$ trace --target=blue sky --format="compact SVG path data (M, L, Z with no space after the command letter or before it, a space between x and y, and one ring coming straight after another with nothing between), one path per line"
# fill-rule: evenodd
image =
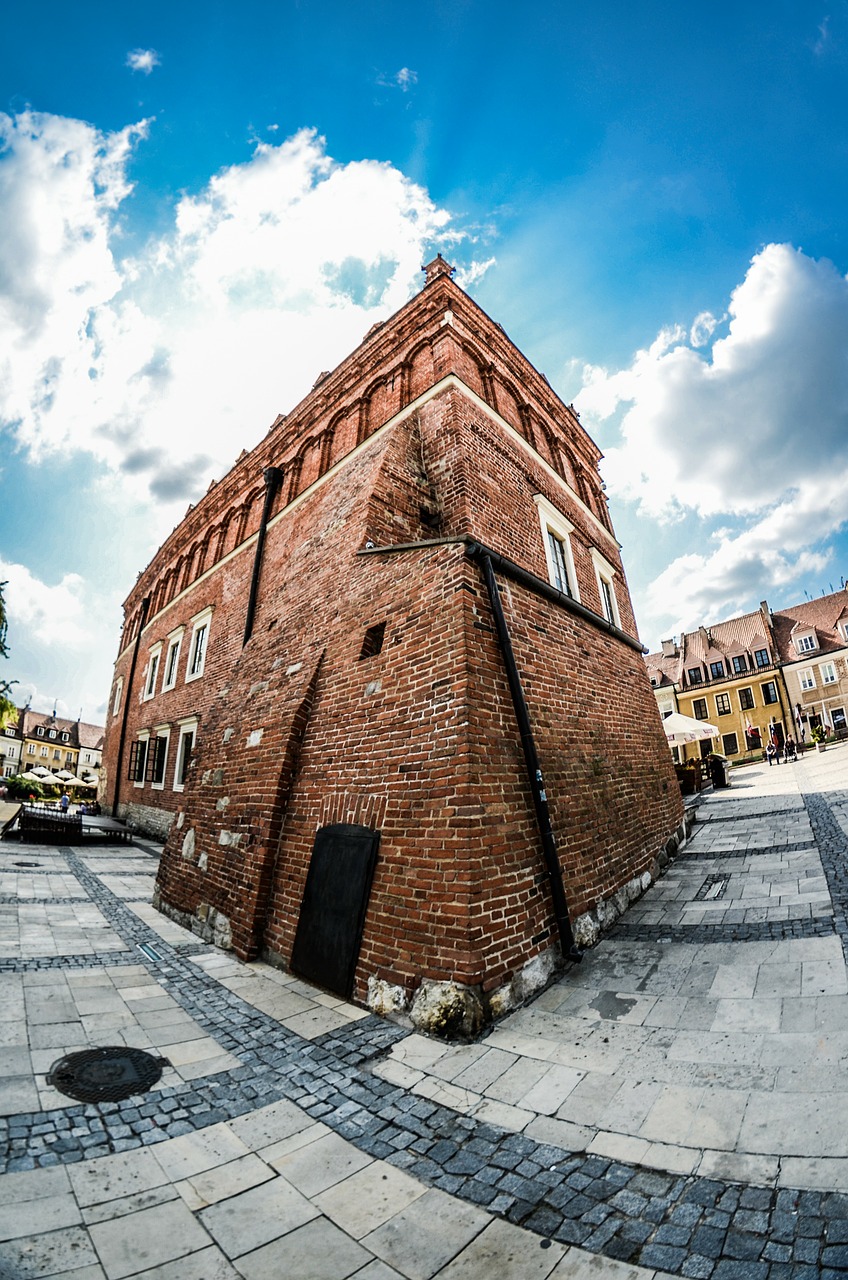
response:
M458 278L580 414L606 455L603 468L643 640L654 649L662 637L757 606L795 602L839 586L847 569L844 499L848 477L848 246L846 242L848 7L840 4L502 3L246 3L23 8L7 12L0 67L0 580L6 578L12 658L3 671L35 705L98 721L105 710L123 597L154 549L199 494L328 368L419 286L419 266L439 249L458 266Z

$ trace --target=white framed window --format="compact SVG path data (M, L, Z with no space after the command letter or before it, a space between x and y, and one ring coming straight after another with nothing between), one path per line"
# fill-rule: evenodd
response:
M150 737L148 730L139 734L137 741L133 744L130 756L129 769L129 775L135 787L143 787L145 783L147 772Z
M162 648L162 644L160 643L151 648L148 661L147 674L143 696L143 700L148 700L154 696L160 661Z
M34 744L27 744L27 754L35 756L36 749Z
M816 688L816 683L814 669L811 668L800 672L800 686L802 690L810 690Z
M621 629L621 625L614 584L616 575L616 570L601 554L597 549L593 548L590 553L594 565L600 600L603 615L611 625Z
M46 746L42 746L40 749L40 756L43 758L47 758L49 754L49 748Z
M166 725L157 727L154 731L154 735L151 741L151 757L150 772L153 789L163 790L165 783L165 777L170 734L170 727Z
M198 721L196 717L180 723L173 786L174 791L182 791L184 788L196 739Z
M834 663L830 662L820 663L819 669L823 685L836 683L837 677Z
M186 682L200 678L204 673L212 611L210 607L192 619L192 630L189 645L187 669L185 678Z
M804 633L796 638L795 644L797 652L811 652L816 650L818 646L816 637L814 633Z
M578 601L580 598L571 545L571 537L574 527L556 508L541 495L536 494L533 499L538 512L549 580L556 589Z
M117 678L115 685L112 706L112 711L113 717L117 715L120 709L122 697L123 685L123 676Z
M181 627L168 637L166 654L163 673L162 690L167 691L176 685L182 639L185 628Z

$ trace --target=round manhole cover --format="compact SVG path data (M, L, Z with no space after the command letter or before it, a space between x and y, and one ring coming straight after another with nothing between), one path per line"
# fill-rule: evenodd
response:
M118 1101L148 1090L160 1079L163 1068L169 1064L167 1059L154 1056L138 1049L124 1046L117 1046L83 1050L67 1055L53 1064L47 1077L47 1083L66 1096L85 1102Z

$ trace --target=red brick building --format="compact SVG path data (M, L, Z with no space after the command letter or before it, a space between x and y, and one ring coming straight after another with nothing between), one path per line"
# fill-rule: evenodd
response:
M409 1005L423 1026L469 1030L545 981L560 951L594 938L650 881L669 844L681 839L682 802L647 673L598 470L600 454L575 417L497 326L452 280L452 269L437 257L421 292L358 347L192 508L141 575L127 601L104 754L106 805L167 839L157 885L158 907L245 958L263 955L381 1010Z

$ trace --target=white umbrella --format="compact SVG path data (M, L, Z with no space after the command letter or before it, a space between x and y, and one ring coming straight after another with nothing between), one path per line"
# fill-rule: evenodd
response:
M663 728L670 746L678 745L716 737L720 734L719 728L705 721L698 720L684 715L678 712L673 712L662 721Z
M55 776L55 777L65 782L73 781L75 779L75 775L66 769L60 769Z
M50 769L43 765L37 765L32 768L31 772L35 774L42 779L49 777L51 778L54 776L50 770Z

